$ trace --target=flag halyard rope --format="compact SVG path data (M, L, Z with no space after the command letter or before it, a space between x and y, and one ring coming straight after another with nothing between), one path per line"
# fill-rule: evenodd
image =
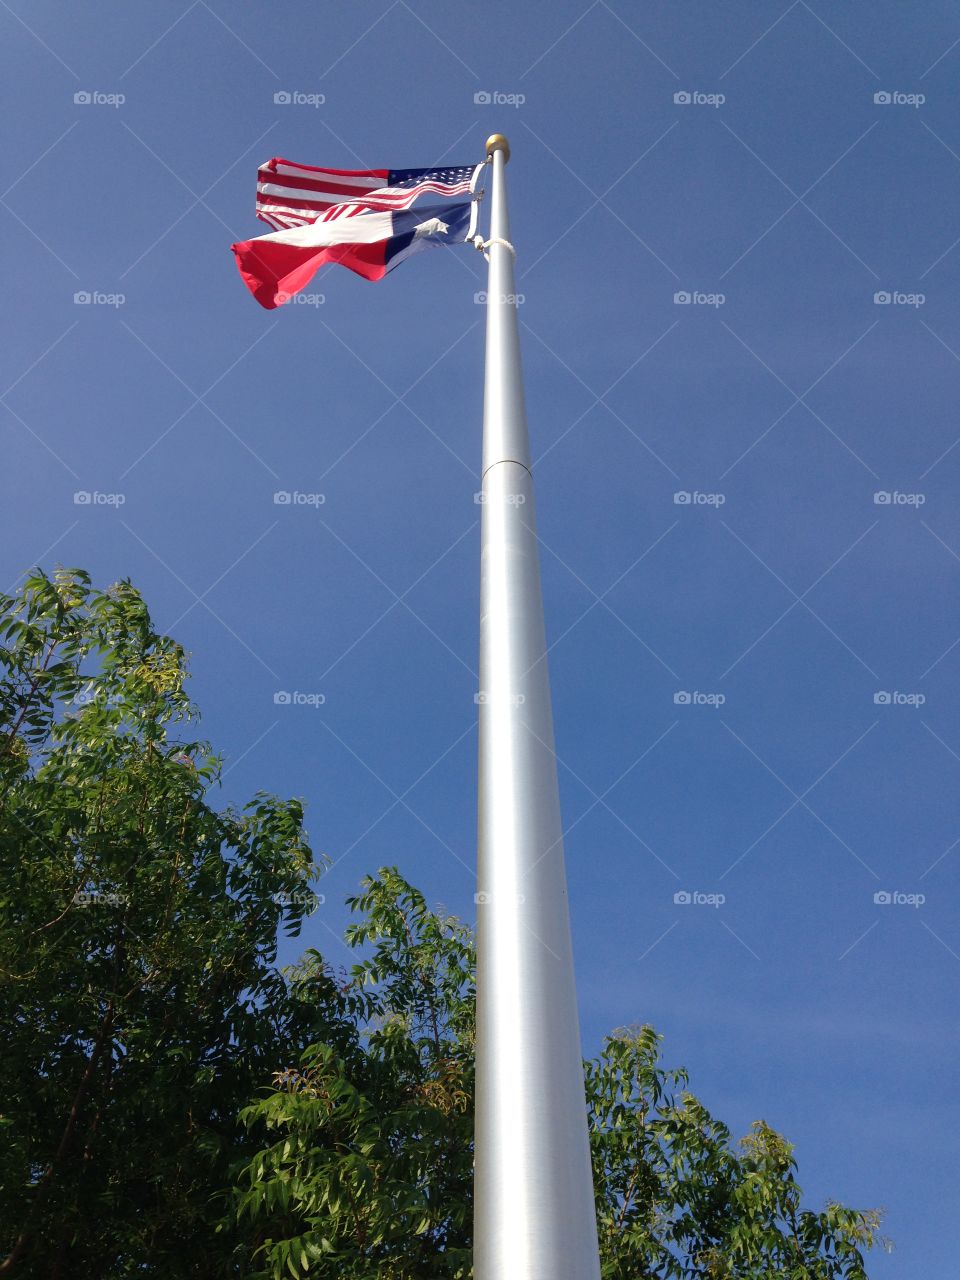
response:
M489 256L486 251L492 246L498 244L504 247L516 258L516 251L513 245L507 240L497 237L492 237L485 240L480 234L473 237L474 247L479 251L483 252L486 260L489 261Z

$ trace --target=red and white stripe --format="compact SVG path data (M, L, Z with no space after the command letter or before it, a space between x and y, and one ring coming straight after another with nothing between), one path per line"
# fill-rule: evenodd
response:
M363 200L372 192L382 187L389 176L389 169L358 172L329 169L294 164L276 157L258 170L256 212L258 217L280 229L304 224L314 220L318 214L334 205L354 200Z
M400 210L409 209L422 194L433 193L447 197L471 193L471 179L452 186L425 180L413 187L392 188L382 184L389 178L390 170L347 171L294 164L276 157L258 170L256 216L279 230L311 223L328 208L358 200L369 208Z

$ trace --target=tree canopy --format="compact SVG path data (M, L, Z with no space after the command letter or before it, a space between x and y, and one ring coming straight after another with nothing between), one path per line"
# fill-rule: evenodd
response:
M9 1255L0 1270L19 1274L114 1276L141 1274L145 1258L155 1275L192 1275L198 1249L208 1249L220 1211L210 1194L229 1185L232 1165L245 1149L236 1113L282 1061L328 1031L323 1001L291 989L275 965L278 927L296 932L312 900L316 868L303 831L301 805L258 794L242 812L215 810L205 796L220 767L206 746L183 735L194 715L184 691L185 666L182 648L154 631L142 597L127 583L96 592L84 573L32 576L16 598L0 598L0 873L0 1036L0 1100L3 1140L0 1158L0 1235ZM207 1275L233 1274L212 1260Z
M187 734L197 714L185 692L186 660L180 645L155 631L143 598L128 581L99 591L82 570L32 574L14 596L0 596L0 1138L0 1274L28 1277L221 1277L464 1280L470 1275L475 957L471 929L429 904L395 867L364 879L345 938L357 961L341 970L312 948L288 971L277 967L277 932L298 933L317 901L313 886L322 868L308 845L300 802L259 793L240 810L210 802L222 765L209 746ZM829 1204L820 1211L803 1207L790 1143L761 1121L739 1144L687 1089L686 1073L662 1067L657 1033L644 1026L611 1035L585 1069L604 1280L862 1280L864 1252L878 1239L879 1213Z
M349 903L362 918L347 933L348 943L369 952L351 968L342 996L362 1031L352 1052L339 1055L330 1045L313 1045L241 1114L252 1132L265 1130L269 1140L244 1169L236 1196L237 1214L258 1224L263 1277L347 1277L352 1280L412 1280L412 1276L462 1280L470 1275L474 1002L473 938L459 921L429 909L422 895L392 867L364 880L363 892ZM877 1240L881 1214L829 1204L819 1212L802 1206L791 1145L768 1125L758 1121L739 1144L687 1088L687 1073L660 1065L660 1036L648 1025L607 1036L599 1055L584 1065L603 1280L774 1280L863 1280L863 1252ZM319 954L307 952L301 971L306 979L325 965Z

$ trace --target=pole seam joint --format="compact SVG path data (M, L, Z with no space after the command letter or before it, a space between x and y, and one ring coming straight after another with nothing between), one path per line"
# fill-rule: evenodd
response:
M481 474L481 484L490 470L497 466L507 463L513 463L523 468L532 479L532 472L530 467L522 461L512 458L501 458L487 465L483 470Z

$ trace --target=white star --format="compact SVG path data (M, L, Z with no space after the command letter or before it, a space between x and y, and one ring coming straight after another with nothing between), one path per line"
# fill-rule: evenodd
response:
M449 229L448 225L438 218L434 217L416 226L414 230L415 238L446 233Z

